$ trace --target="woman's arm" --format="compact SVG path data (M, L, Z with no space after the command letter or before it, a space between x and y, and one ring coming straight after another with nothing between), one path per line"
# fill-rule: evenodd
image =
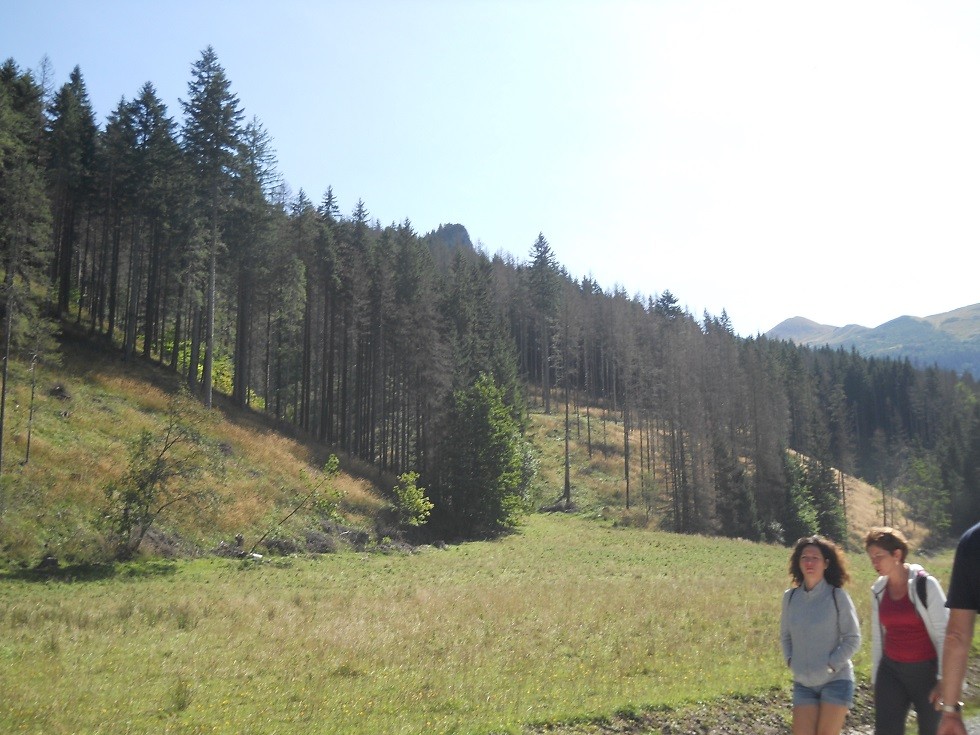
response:
M872 685L875 681L878 665L881 657L883 644L879 619L879 611L880 593L877 595L872 587L871 596L871 628L872 644L871 648L872 656L872 666L871 671Z
M843 667L859 650L861 642L860 626L854 604L849 595L842 589L838 589L838 619L840 626L840 639L837 646L831 654L829 662L829 666L836 671Z
M792 638L789 626L789 621L788 608L791 592L791 590L787 590L782 599L780 625L780 637L784 661L789 665L792 657Z

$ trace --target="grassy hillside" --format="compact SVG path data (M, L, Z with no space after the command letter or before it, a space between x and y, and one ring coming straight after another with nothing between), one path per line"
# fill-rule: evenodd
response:
M655 489L663 487L663 477L641 473L638 457L639 436L631 437L631 508L626 510L626 490L622 428L618 416L608 416L593 408L588 419L583 408L571 413L570 474L573 502L582 514L631 526L657 528L662 500L654 493L646 495L640 490L641 485ZM539 406L532 406L530 440L540 452L540 484L544 502L552 502L560 498L564 485L564 412L555 408L550 415L543 414ZM851 534L847 542L851 548L861 549L864 531L883 522L883 499L879 489L857 478L844 474L845 509ZM903 503L888 497L888 523L904 530L914 548L928 539L928 530L907 520ZM593 450L590 458L587 439L590 421Z
M30 566L49 554L66 563L105 557L97 521L105 506L104 487L127 469L130 442L143 429L162 434L170 395L176 389L175 375L142 362L125 363L83 341L67 340L61 366L39 368L33 420L30 424L30 381L22 364L13 363L7 415L3 481L0 499L0 560ZM260 414L224 406L214 412L206 433L221 447L226 473L214 481L215 501L204 512L176 506L159 520L143 547L149 553L197 554L242 534L246 550L267 532L278 550L334 547L339 541L314 513L303 510L279 526L316 481L329 452L321 444L285 437ZM663 483L638 467L638 436L633 436L630 506L627 510L621 427L617 417L581 408L573 411L570 472L573 502L585 516L610 520L622 525L658 528L660 502L656 491ZM345 524L371 533L395 480L341 458L345 471L332 483L342 497L339 510ZM547 415L532 405L530 438L540 455L539 502L545 506L560 497L564 484L564 411ZM881 521L881 499L877 490L852 478L846 478L847 508L855 546L863 529ZM918 543L925 534L904 521L898 508L897 522ZM25 462L30 425L30 459ZM590 457L587 440L591 433L592 452Z
M30 438L30 459L26 464L30 408L30 384L23 365L12 363L11 390L8 400L0 521L0 557L24 563L35 562L48 553L65 562L93 559L105 553L95 526L105 504L104 487L127 469L130 442L143 429L162 435L170 396L176 388L175 375L138 361L127 364L82 342L67 341L61 366L40 366ZM314 514L299 512L283 528L277 525L308 492L328 456L323 447L285 437L256 413L223 407L215 411L205 433L218 444L225 461L225 475L214 480L215 500L204 513L175 507L159 521L157 530L144 543L152 551L190 553L210 549L242 533L246 549L271 528L273 538L297 538L320 524ZM333 484L342 497L340 510L348 524L369 528L384 502L376 484L392 486L371 469L349 465Z

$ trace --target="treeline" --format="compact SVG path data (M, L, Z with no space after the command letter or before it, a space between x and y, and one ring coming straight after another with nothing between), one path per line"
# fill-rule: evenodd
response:
M734 336L726 315L694 318L668 293L642 298L569 277L542 234L531 244L527 262L475 250L460 225L420 236L409 222L381 226L361 201L344 216L330 187L317 203L282 183L268 134L256 118L247 118L212 48L194 64L179 124L148 82L97 125L79 68L53 92L46 73L21 70L12 59L0 66L0 206L5 354L43 361L52 325L67 318L132 359L152 359L175 371L208 407L215 390L395 475L416 471L433 499L432 533L471 536L496 532L529 500L534 461L519 440L528 386L547 412L563 411L567 428L592 451L622 455L628 504L654 511L667 529L784 541L815 529L842 538L844 502L834 467L862 476L882 487L886 514L889 498L902 497L920 520L941 533L958 530L980 515L980 393L972 377L849 353ZM575 494L567 479L562 495L570 502ZM496 473L494 487L483 487L488 471Z

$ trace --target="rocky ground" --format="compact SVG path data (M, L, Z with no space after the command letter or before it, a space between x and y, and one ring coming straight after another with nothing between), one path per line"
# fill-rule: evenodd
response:
M702 703L676 710L659 710L624 713L605 720L542 726L525 729L527 735L690 735L791 735L790 721L791 709L787 692L775 690L766 695L754 697L734 697ZM873 735L873 695L869 683L865 682L858 686L855 696L855 705L848 717L844 735ZM968 735L980 735L980 715L967 718ZM980 681L980 662L974 661L971 666L970 682ZM917 733L915 725L910 721L907 733Z
M558 735L790 735L790 708L786 692L777 690L765 696L749 697L734 697L702 703L676 710L660 710L625 713L606 720L547 726L529 729L527 733ZM869 725L873 720L873 712L868 702L858 701L849 718L849 726ZM869 696L860 696L860 700L869 700Z

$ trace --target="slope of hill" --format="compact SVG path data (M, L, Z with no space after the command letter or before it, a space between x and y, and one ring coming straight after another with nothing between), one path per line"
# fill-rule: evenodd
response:
M32 419L29 380L21 373L23 366L12 364L12 390L8 398L3 480L0 490L0 561L32 564L49 554L66 563L104 557L99 527L107 485L127 470L131 440L142 431L162 433L169 394L175 389L176 375L142 361L126 363L86 342L69 338L64 344L62 367L41 367ZM396 479L379 475L376 468L357 466L342 458L343 472L330 483L341 495L339 513L346 528L326 527L318 514L305 507L282 523L318 480L328 452L321 444L283 435L259 413L222 406L206 432L225 456L226 474L214 488L214 502L202 510L176 507L162 516L142 548L151 553L198 554L242 535L245 550L269 533L263 552L324 551L340 546L337 534L359 529L362 539L374 538L389 505L385 495ZM658 486L649 478L644 481L633 453L628 508L619 417L593 408L590 416L575 414L576 428L570 441L572 502L585 516L607 519L623 525L657 528L664 498L638 488ZM532 409L529 436L540 456L539 495L544 506L560 498L564 483L563 416ZM854 545L865 528L881 521L881 499L876 489L855 479L846 478L847 508ZM924 535L896 513L890 522L906 529L917 546ZM592 455L585 438L592 432Z
M941 368L953 370L961 374L968 372L975 376L980 376L980 303L947 312L925 317L902 316L873 328L853 324L840 327L820 324L799 316L785 320L766 333L766 337L790 341L806 346L823 346L853 348L863 355L870 357L908 358L912 363L921 366L937 365Z
M107 554L99 528L105 513L107 485L127 471L132 441L144 431L158 437L165 433L169 397L176 389L176 375L138 360L127 364L84 341L67 338L63 344L63 365L38 367L38 384L32 412L30 382L21 364L11 363L0 496L0 561L33 563L49 554L66 563L99 559ZM246 551L267 532L286 552L294 539L327 547L338 541L306 506L282 524L282 520L310 493L311 485L324 480L325 494L340 494L339 513L350 527L370 529L386 504L372 478L381 483L376 469L349 466L332 480L320 474L329 453L324 446L287 437L257 413L224 406L214 413L203 431L224 457L224 473L209 489L209 502L198 507L176 504L160 516L142 547L152 553L194 554L233 541L239 533Z
M627 487L621 438L622 426L615 414L605 416L595 408L589 419L573 414L573 429L569 444L569 473L573 506L585 515L612 520L621 525L658 528L660 510L667 500L655 492L643 492L640 487L663 487L662 479L642 478L636 451L631 454L631 470L630 509L626 509ZM887 502L887 523L904 531L914 548L919 548L928 540L928 529L915 524L906 517L904 504L890 497L885 500L877 487L845 473L843 480L846 513L850 535L846 542L850 548L862 549L862 537L868 528L885 522L884 502ZM560 499L564 485L564 418L561 412L546 414L532 407L529 437L540 453L539 481L545 501ZM588 419L592 422L593 452L588 451L585 423ZM639 447L639 437L630 440Z

